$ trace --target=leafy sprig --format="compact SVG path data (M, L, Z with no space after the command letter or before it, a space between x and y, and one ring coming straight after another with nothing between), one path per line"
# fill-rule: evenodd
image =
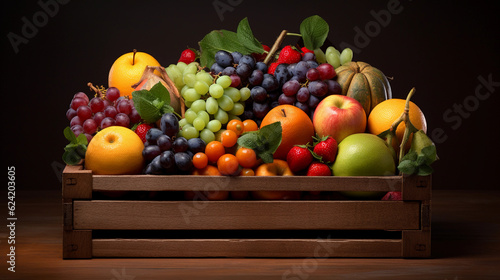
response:
M170 104L170 96L169 92L165 86L161 82L157 82L150 90L145 90L147 89L132 92L132 95L135 107L137 111L143 120L148 123L153 123L160 119L163 114L175 112L173 108Z
M244 133L239 137L237 142L240 146L254 150L259 158L263 160L263 162L268 163L273 162L273 155L281 143L282 137L282 128L280 122L274 122L274 123L267 125L256 131L248 132Z
M88 143L86 136L82 133L77 137L71 129L70 127L66 127L63 132L65 137L70 143L66 145L62 158L65 163L69 165L76 165L80 163L85 157L86 152Z

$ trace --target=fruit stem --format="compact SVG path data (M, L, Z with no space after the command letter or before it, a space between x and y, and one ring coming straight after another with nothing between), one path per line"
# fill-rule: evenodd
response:
M294 33L293 33L290 32L285 35L294 36L302 37L302 35L298 33Z
M281 109L282 112L284 117L286 117L286 113L284 109Z
M410 101L411 97L415 94L416 89L413 87L407 96L405 106L404 112L401 115L391 126L390 130L395 133L396 130L400 123L403 122L405 123L405 130L403 136L402 142L400 144L399 157L398 162L400 163L404 155L406 143L407 143L411 134L417 131L418 131L411 122L409 117Z
M91 90L95 92L100 98L104 98L104 93L101 91L102 90L96 87L90 82L86 85L89 86Z
M283 41L287 34L287 30L283 30L278 37L264 60L264 62L267 66L271 60L274 54L277 50Z
M135 49L133 49L133 56L132 65L136 64L135 63L135 56L137 52L137 50Z

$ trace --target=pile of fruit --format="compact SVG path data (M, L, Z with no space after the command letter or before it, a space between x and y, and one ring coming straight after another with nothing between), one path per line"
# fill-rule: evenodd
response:
M110 68L108 88L89 85L94 92L92 100L83 91L75 94L66 115L71 125L63 131L69 142L62 157L67 164L84 164L96 174L202 175L247 176L385 176L399 173L425 175L432 173L431 165L437 158L435 146L426 135L426 121L422 112L410 99L414 92L413 88L406 100L393 98L389 81L380 70L364 62L353 62L353 52L347 48L340 51L331 46L322 46L328 34L328 24L317 15L304 20L300 26L300 34L283 31L271 47L263 44L254 37L247 19L241 20L236 32L225 30L212 31L199 42L200 49L185 49L177 62L163 68L158 61L148 54L136 51L120 56ZM253 192L253 198L279 199L295 197L295 193ZM300 41L295 45L281 46L285 36L300 36Z

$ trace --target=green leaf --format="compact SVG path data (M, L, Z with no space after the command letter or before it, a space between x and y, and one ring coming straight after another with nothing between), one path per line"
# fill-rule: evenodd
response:
M417 166L416 166L414 161L408 160L403 160L398 166L398 170L403 173L406 174L410 175L415 173L417 170Z
M419 166L418 170L417 175L422 176L427 176L433 173L433 169L428 165L424 164L425 165Z
M170 94L167 88L160 82L159 82L153 86L149 91L150 93L161 101L165 103L163 104L170 104L171 100L170 99Z
M273 162L273 155L276 150L280 144L282 139L282 128L280 122L276 122L269 125L263 127L257 131L244 133L238 138L237 142L240 146L254 150L259 158L260 158L266 163Z
M88 141L86 136L83 133L79 135L76 139L76 143L80 145L86 146L88 145Z
M414 151L409 151L401 160L401 161L408 160L412 161L416 161L418 156L416 152Z
M302 36L304 42L304 46L309 50L313 50L317 49L321 47L325 41L328 35L329 30L329 26L327 22L318 15L314 15L303 20L300 26L300 32Z
M279 121L262 127L259 131L261 136L264 143L268 143L268 150L270 153L274 153L277 149L280 144L281 144L282 136L282 129L281 124Z
M216 52L220 50L224 50L229 52L236 51L246 54L246 48L240 44L237 34L233 32L225 30L214 30L208 34L199 42L200 50L201 50L200 61L201 66L209 67L215 62L214 57Z
M76 165L80 162L82 158L81 157L75 150L70 150L72 151L65 151L62 157L63 160L66 164L71 165Z
M254 37L247 18L246 18L239 22L237 32L234 32L222 29L223 30L214 30L207 34L199 43L201 53L200 54L200 64L204 67L210 67L214 62L215 53L220 50L224 50L229 52L238 51L244 55L254 53L263 53L263 48L261 43Z
M274 161L273 154L268 152L262 152L264 153L260 153L259 156L265 164L266 163L272 163Z
M237 36L241 44L246 47L247 51L250 53L258 53L260 54L264 52L264 50L261 43L255 38L251 29L247 18L246 17L242 20L241 20L238 26L237 31Z
M425 163L429 165L435 161L437 160L436 148L435 145L430 145L432 146L429 146L422 148L421 152L424 156L426 160Z
M243 134L238 138L237 143L241 146L250 149L256 149L259 147L257 142L259 137L258 134L257 130L256 132L248 132Z
M63 132L64 135L67 140L71 143L76 143L77 139L74 133L71 129L70 127L66 127Z
M420 153L417 157L416 162L415 160L415 165L418 166L420 166L426 163L426 159L425 155L421 154Z
M168 91L164 85L160 81L149 90L144 90L136 91L132 92L133 101L136 109L143 120L148 123L153 123L160 119L164 113L173 112L173 109L170 105L170 95Z

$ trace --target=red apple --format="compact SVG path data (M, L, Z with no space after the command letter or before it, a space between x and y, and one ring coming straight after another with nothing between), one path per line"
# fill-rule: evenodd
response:
M367 117L362 105L355 99L342 95L329 95L319 103L314 113L313 120L314 128L319 137L330 136L336 140L338 144L346 137L352 134L365 132Z

